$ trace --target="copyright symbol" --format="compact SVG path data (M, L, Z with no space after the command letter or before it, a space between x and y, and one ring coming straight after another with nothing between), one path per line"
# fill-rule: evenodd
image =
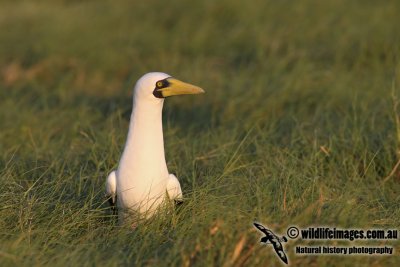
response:
M299 235L299 231L297 227L291 226L292 227L288 228L287 233L288 237L291 237L289 238L294 239L298 237Z

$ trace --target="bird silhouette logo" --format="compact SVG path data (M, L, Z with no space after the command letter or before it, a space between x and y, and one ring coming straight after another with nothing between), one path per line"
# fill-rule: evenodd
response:
M265 236L261 238L260 242L263 243L268 244L272 244L274 248L274 249L278 256L284 263L288 264L288 259L283 249L282 241L283 242L287 242L287 238L283 235L281 239L276 235L269 229L258 223L254 222L254 226L265 235Z

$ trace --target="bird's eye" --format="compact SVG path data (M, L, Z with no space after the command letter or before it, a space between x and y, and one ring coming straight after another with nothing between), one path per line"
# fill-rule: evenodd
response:
M163 86L163 82L162 81L158 81L156 84L157 89L158 88L161 88Z

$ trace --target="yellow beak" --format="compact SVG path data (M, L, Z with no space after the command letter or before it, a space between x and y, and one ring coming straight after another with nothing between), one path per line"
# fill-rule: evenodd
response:
M155 89L160 93L161 93L162 97L167 97L176 95L191 94L198 94L206 92L201 88L197 86L187 83L181 81L177 79L171 77L166 79L168 86L164 87L165 88Z

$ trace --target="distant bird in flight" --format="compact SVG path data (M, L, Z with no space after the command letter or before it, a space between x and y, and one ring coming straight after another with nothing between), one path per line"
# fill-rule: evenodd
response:
M168 172L165 158L162 122L162 112L164 99L170 96L188 94L199 94L205 92L201 88L178 80L165 73L157 72L144 74L136 83L133 94L133 105L127 140L117 170L111 172L106 181L106 193L112 206L117 206L119 222L123 223L133 214L150 218L165 200L182 202L182 192L180 184L176 176Z
M288 264L288 260L286 255L283 250L283 246L282 246L281 242L287 242L287 239L284 235L281 239L277 236L270 230L266 228L262 225L258 223L254 222L254 226L263 233L265 234L265 236L261 238L260 242L263 243L268 244L268 241L273 245L274 249L278 256L284 263Z

